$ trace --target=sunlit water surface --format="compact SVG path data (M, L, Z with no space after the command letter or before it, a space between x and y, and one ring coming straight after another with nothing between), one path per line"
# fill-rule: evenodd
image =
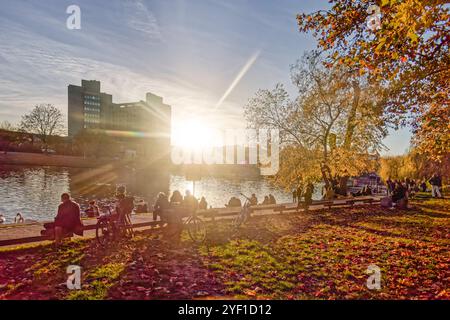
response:
M139 198L143 198L151 205L159 191L172 193L176 189L183 193L187 190L195 191L195 197L205 196L210 207L223 207L228 201L231 196L238 196L241 192L246 195L256 194L260 203L263 199L264 195L273 194L278 202L290 202L292 198L290 193L273 187L266 180L238 180L210 177L205 177L196 182L188 181L182 176L178 176L167 173L156 173L151 171L139 172L131 168L124 168L120 170L102 170L44 167L36 167L0 166L0 213L6 217L7 223L13 222L16 214L21 212L25 219L41 221L50 220L55 216L61 193L68 192L84 207L91 198L106 202L113 194L117 184L124 184L129 192ZM314 198L320 198L320 190L316 187Z

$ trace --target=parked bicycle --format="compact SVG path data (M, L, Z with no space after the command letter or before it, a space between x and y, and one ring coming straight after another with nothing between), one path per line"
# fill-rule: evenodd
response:
M232 224L232 234L235 235L238 231L241 226L247 222L251 215L251 203L250 198L241 193L240 193L245 199L244 205L242 207L239 214L233 219Z
M100 245L105 246L112 242L124 237L129 237L129 238L134 236L134 232L131 221L130 214L120 215L116 212L112 212L110 206L105 206L104 208L108 213L103 215L97 218L96 233L96 238Z
M196 212L194 211L187 219L183 221L183 225L185 225L188 232L189 236L193 242L198 243L196 244L202 243L206 240L207 232L206 226L204 222L201 218L197 216Z

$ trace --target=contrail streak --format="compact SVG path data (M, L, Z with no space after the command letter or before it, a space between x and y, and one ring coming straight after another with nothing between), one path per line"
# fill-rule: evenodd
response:
M249 70L255 62L259 56L261 52L259 49L258 51L253 54L244 66L240 71L229 87L221 98L215 106L215 109L219 107L226 99L228 96L238 84L240 81L245 75Z

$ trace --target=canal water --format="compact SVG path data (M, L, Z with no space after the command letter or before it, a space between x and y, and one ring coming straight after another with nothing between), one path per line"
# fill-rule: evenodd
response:
M6 219L6 223L12 223L16 215L19 211L25 219L41 221L50 220L55 216L57 207L60 202L60 193L69 192L84 209L90 199L96 199L101 203L111 200L117 185L125 185L128 191L138 199L143 199L151 205L159 192L172 193L175 189L183 193L187 190L193 191L198 199L204 195L210 207L223 207L232 195L239 197L240 192L249 196L254 192L258 198L258 202L262 202L264 195L273 194L278 203L291 201L292 197L290 193L276 188L264 179L250 180L245 180L210 177L204 177L197 181L189 181L184 177L171 174L167 172L156 172L152 170L143 170L137 171L132 168L125 167L118 170L108 166L95 169L83 169L47 167L0 166L0 212ZM320 198L320 188L316 188L314 198Z

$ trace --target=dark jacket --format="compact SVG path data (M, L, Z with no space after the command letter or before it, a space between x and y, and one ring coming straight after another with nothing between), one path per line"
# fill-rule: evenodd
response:
M80 209L79 205L71 200L67 200L59 205L58 210L57 216L56 216L54 225L58 227L62 227L68 232L74 232L79 230L83 225L80 218Z
M436 186L441 187L442 185L442 178L439 176L436 176L432 177L429 181L429 182L432 186Z

